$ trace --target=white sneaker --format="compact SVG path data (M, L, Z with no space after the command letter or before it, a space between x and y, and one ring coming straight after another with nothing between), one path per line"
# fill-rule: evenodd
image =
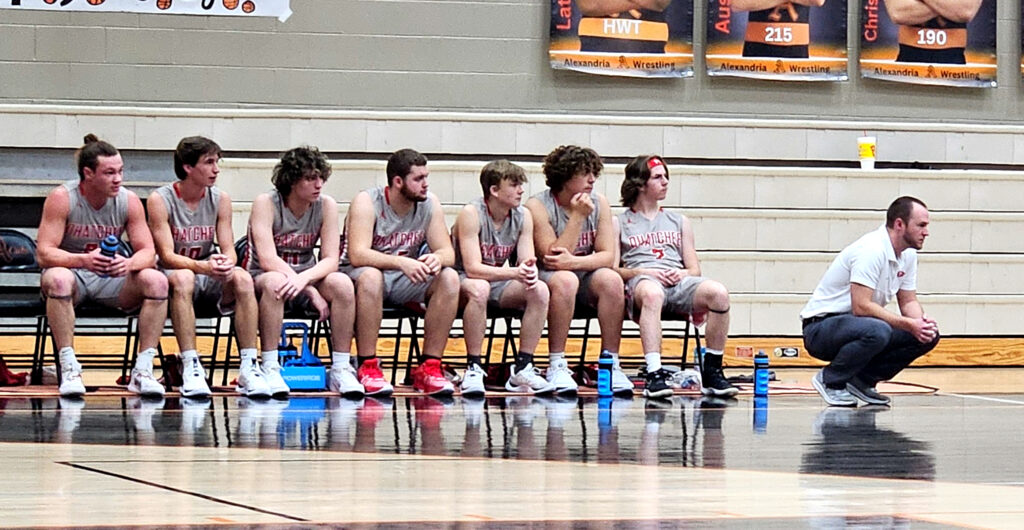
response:
M555 391L555 385L539 375L539 371L534 367L532 363L528 363L521 371L515 373L515 364L511 369L512 373L505 386L506 390L512 392L541 394Z
M485 376L484 370L477 363L470 363L469 367L465 370L463 378L460 385L460 391L463 396L483 396L485 392L484 380Z
M276 397L287 397L290 391L290 389L280 373L281 368L279 364L268 365L264 363L262 371L269 387L272 395Z
M331 391L344 396L361 396L365 394L365 388L357 379L355 369L348 363L337 363L328 372L328 386Z
M136 367L132 369L130 382L126 388L131 392L142 396L153 397L162 397L165 392L163 385L155 378L151 369Z
M564 358L551 363L546 372L546 380L555 387L555 392L559 394L571 394L578 392L578 385L573 378L572 372L568 367L567 361Z
M236 389L241 395L251 398L269 398L271 395L271 391L266 380L255 359L243 360L239 372Z
M86 391L81 374L81 366L75 359L61 364L61 375L62 379L59 388L59 393L61 397L80 397L84 395Z
M614 394L633 394L635 386L631 379L629 378L619 366L614 366L612 370L612 379L611 377L612 390Z
M207 383L205 374L198 357L192 357L190 362L185 360L182 366L182 376L183 382L180 388L180 392L183 397L210 397L212 393Z

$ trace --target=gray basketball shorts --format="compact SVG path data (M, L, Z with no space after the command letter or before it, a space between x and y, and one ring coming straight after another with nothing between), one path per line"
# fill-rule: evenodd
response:
M497 280L489 282L490 286L490 290L488 300L488 305L492 307L500 307L500 300L504 291L514 280ZM461 283L461 280L468 279L464 271L458 271Z
M414 283L400 270L382 270L384 284L383 289L384 303L393 306L403 306L411 304L422 304L426 302L426 293L434 281ZM361 274L372 267L353 267L344 266L339 269L345 273L355 282Z
M125 287L128 277L124 276L117 278L100 275L86 269L70 269L75 277L76 287L74 303L76 307L87 301L91 301L102 306L129 312L137 310L138 306L130 308L120 308L120 294Z
M675 314L687 314L693 311L693 303L696 291L699 285L704 282L707 278L696 276L687 276L678 283L670 287L666 287L654 277L643 275L631 278L625 285L626 299L626 307L631 319L639 318L639 308L635 307L634 300L634 292L641 281L648 280L662 289L665 294L662 311Z
M208 306L215 306L220 315L230 315L234 313L235 307L235 301L233 300L227 305L223 300L224 283L212 276L200 274L196 274L192 300L194 306L198 307L202 304ZM175 271L173 270L163 270L168 277Z

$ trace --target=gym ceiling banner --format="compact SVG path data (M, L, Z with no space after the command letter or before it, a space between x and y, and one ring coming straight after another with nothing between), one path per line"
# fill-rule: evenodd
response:
M291 15L290 0L0 0L0 9L24 9L62 11L150 13L172 14L249 16L275 17L283 22Z
M910 83L970 87L995 87L997 70L996 45L996 0L862 0L860 70L863 77Z
M845 0L708 0L707 35L705 54L708 76L731 76L778 80L813 81L843 81L848 79L847 34L847 4Z
M549 60L552 68L573 70L596 74L637 77L689 77L693 75L693 0L551 0L551 14Z

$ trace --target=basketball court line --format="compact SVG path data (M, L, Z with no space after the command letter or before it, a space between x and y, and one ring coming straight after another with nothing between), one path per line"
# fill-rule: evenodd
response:
M936 394L966 399L975 399L979 400L1013 404L1020 405L1024 405L1024 401L999 398L994 398L985 396L964 394L952 393L939 392Z

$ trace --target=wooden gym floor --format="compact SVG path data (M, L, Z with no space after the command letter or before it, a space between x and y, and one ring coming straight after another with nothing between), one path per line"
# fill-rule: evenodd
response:
M774 395L762 409L747 395L725 400L678 395L670 402L618 399L601 411L595 398L568 399L497 396L479 401L418 397L352 400L324 396L260 402L223 394L203 403L172 397L153 402L130 397L92 395L83 401L21 397L0 398L0 462L5 486L0 493L0 525L11 527L171 527L192 526L457 528L655 528L685 526L737 528L935 527L1024 528L1024 368L950 369L923 368L904 371L901 380L938 387L940 391L895 394L892 407L827 408L816 394ZM780 382L805 386L814 370L781 369Z

